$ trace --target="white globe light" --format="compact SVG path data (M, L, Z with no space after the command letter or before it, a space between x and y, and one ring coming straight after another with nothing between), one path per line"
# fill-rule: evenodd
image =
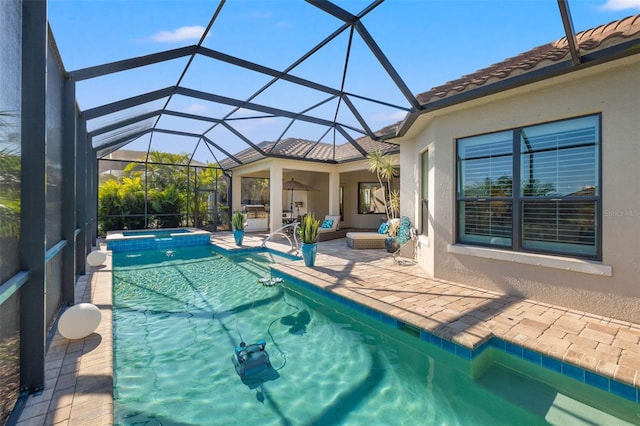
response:
M101 251L93 251L87 255L87 262L91 267L99 266L105 263L106 259L106 253Z
M71 340L84 338L94 332L101 320L101 312L95 305L88 303L80 303L69 308L60 316L58 323L58 332L64 337Z

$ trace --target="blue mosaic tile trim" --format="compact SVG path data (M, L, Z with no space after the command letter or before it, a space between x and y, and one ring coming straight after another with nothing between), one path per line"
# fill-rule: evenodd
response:
M185 247L204 245L210 244L210 234L202 235L172 237L159 237L127 239L117 240L107 240L107 250L114 252L120 252L158 249L162 250Z
M277 270L271 269L272 276L280 277L301 287L314 293L319 294L329 299L347 307L384 323L393 327L400 328L403 323L397 319L371 308L334 293L325 291L324 289Z
M501 339L494 337L474 348L470 349L433 334L425 330L419 329L420 339L430 343L450 353L471 361L481 353L490 347L561 374L636 403L640 403L640 389L632 386L584 369L575 365L567 363ZM398 328L402 328L405 323L373 309L354 302L349 299L326 290L285 273L272 269L272 276L278 276L304 288L338 302L359 312Z
M248 253L253 253L262 251L267 249L259 247L248 247L244 248L226 249L222 247L212 244L212 249L220 254L229 255Z
M301 257L264 247L246 247L242 248L226 249L222 247L212 244L212 249L218 253L226 255L235 255L247 253L255 253L266 252L276 254L279 256L287 258L291 260L301 260Z
M481 353L491 346L489 341L485 342L473 349L470 349L466 347L450 341L424 330L420 330L420 339L438 347L448 352L464 358L466 360L471 361Z
M632 386L584 369L578 366L555 359L526 348L502 340L494 337L490 342L491 346L497 349L530 362L581 382L595 387L606 392L611 393L636 403L640 403L640 389Z

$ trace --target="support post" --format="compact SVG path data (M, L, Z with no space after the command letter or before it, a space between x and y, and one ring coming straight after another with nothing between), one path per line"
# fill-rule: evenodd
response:
M47 82L46 76L48 39L47 12L47 2L25 1L21 4L23 8L22 37L22 111L21 226L21 239L20 250L21 268L30 272L30 278L21 291L20 316L20 386L21 390L30 393L38 392L44 388L44 367L46 339L45 296L46 264L45 260L46 246L46 104Z
M76 238L76 262L78 273L82 275L86 274L86 255L88 254L87 241L87 232L88 224L86 203L87 205L87 182L88 178L87 163L88 152L89 150L86 129L86 122L80 117L76 131L77 145L76 168L77 177L76 184L76 226L79 232Z
M333 215L339 215L340 213L339 203L340 181L340 174L336 171L331 171L329 174L329 210L328 214Z
M270 226L269 231L272 232L282 227L282 218L283 178L283 170L281 165L273 164L270 169L270 217L269 221Z
M63 175L62 230L62 238L67 241L62 254L62 285L61 304L69 306L73 305L75 300L76 254L76 243L75 232L77 219L76 206L76 148L77 144L76 135L75 83L67 78L64 83L63 116L63 159L62 163Z
M241 209L241 175L237 173L234 173L231 179L232 187L231 208L230 215L232 218L234 212Z

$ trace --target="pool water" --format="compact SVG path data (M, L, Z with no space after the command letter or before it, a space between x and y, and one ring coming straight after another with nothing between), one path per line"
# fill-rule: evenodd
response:
M114 382L115 423L123 425L255 425L511 425L632 424L639 421L635 404L594 389L581 389L568 378L528 366L514 365L508 358L488 350L473 364L422 341L405 330L393 328L286 281L267 288L257 280L268 275L269 263L289 260L268 252L226 256L216 253L211 247L201 246L167 250L113 253L114 312ZM241 380L230 358L239 342L253 343L263 338L273 366L257 379ZM554 387L532 378L552 376ZM602 400L603 410L590 407L589 400ZM557 388L573 389L577 394L560 393Z

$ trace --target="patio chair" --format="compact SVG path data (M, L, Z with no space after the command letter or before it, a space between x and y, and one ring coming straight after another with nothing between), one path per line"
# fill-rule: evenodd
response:
M418 229L412 227L409 231L409 238L402 244L398 248L393 254L394 263L401 265L408 265L416 263L417 255L417 249ZM401 256L410 245L412 245L411 257L407 256ZM399 259L400 256L406 259Z

